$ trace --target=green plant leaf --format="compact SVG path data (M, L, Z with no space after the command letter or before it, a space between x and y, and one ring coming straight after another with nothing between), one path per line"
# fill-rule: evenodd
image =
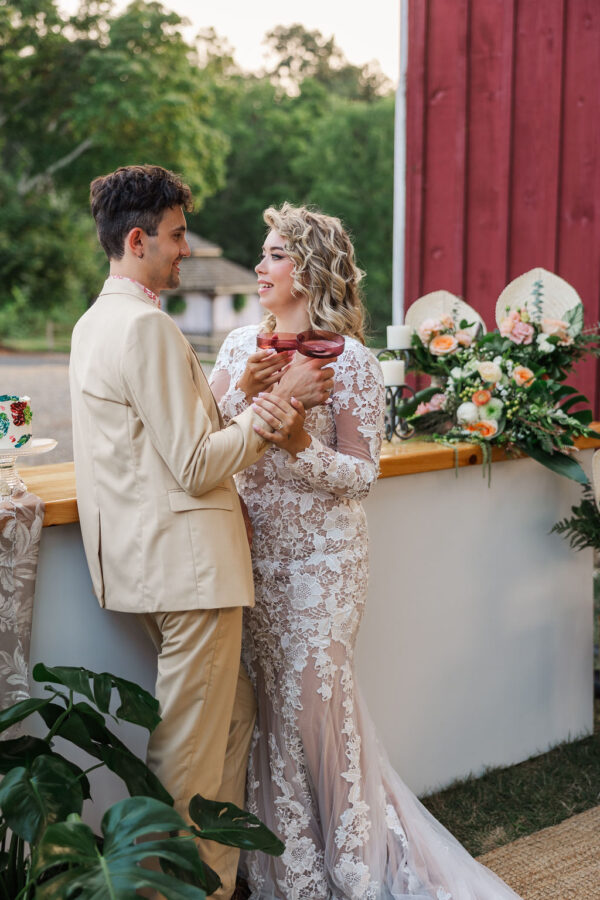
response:
M554 472L569 478L581 484L587 484L588 480L587 475L578 462L571 457L561 453L549 453L538 447L524 445L520 448L533 459L545 466Z
M112 691L112 681L111 677L107 672L94 676L93 682L94 698L99 710L108 714Z
M204 872L194 841L187 835L144 841L144 837L160 832L188 831L187 825L174 809L151 798L137 797L121 801L110 808L102 819L103 846L100 852L95 834L76 816L70 816L67 822L49 826L44 833L33 862L33 870L36 877L57 865L68 864L68 868L36 887L36 900L62 900L82 896L90 900L132 900L138 890L149 887L158 890L171 900L204 900L206 893L202 888L176 880L165 873L143 868L139 864L150 855L184 869L197 878L199 884Z
M108 729L102 716L84 701L76 704L58 728L56 735L68 740L94 757L104 762L108 768L122 779L132 795L143 794L172 805L172 798L155 775L150 770L143 761L136 756ZM41 713L48 727L52 728L58 718L65 711L55 704L45 708Z
M61 755L55 753L46 741L29 735L11 740L0 741L0 774L5 775L9 770L19 766L30 767L34 759L42 755L63 759ZM74 777L78 778L85 799L90 798L90 791L89 780L81 768L68 760L64 760L71 770Z
M24 700L10 706L0 712L0 733L4 731L13 725L23 720L36 711L40 711L45 707L52 703L52 698L33 698Z
M116 711L116 717L148 729L151 732L161 720L158 714L158 702L151 694L133 682L120 678L109 673L96 673L82 667L48 667L39 662L33 669L33 676L36 681L56 683L66 686L70 689L82 694L92 702L96 702L102 711L107 712L109 707L105 706L109 679L111 687L117 690L121 704Z
M570 416L578 421L584 425L590 425L593 420L593 414L591 410L587 409L568 413Z
M83 802L83 795L81 787L67 763L59 757L39 755L33 762L29 771L23 767L12 768L4 777L0 785L0 806L4 818L12 831L31 844L39 837L47 825L65 818L71 813L81 813Z
M248 850L261 850L270 855L279 856L284 852L285 846L277 836L272 832L254 815L237 807L233 803L207 800L197 793L189 803L189 815L198 827L194 832L201 838L215 841L219 843Z
M576 336L582 331L584 324L584 311L582 302L578 304L565 312L564 319L569 324L569 331L571 335Z
M566 399L561 403L560 408L563 412L568 412L572 407L578 403L584 403L589 405L589 401L584 395L580 394L576 394L571 396Z
M201 864L203 872L202 876L200 877L182 868L176 864L166 859L161 859L161 866L164 872L174 877L187 884L193 884L201 887L209 895L213 894L222 884L221 880L216 872L202 860Z
M126 748L121 748L99 745L99 755L109 769L123 780L131 796L146 796L154 798L170 805L173 803L173 799L157 777L151 771L144 762L134 755Z
M400 401L397 405L397 415L402 418L406 418L414 413L421 402L428 402L436 393L443 393L443 389L438 386L428 387L419 391L412 397L406 400Z

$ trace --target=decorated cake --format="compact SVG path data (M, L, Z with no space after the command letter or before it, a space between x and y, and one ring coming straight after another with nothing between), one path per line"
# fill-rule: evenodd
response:
M0 395L0 450L17 449L24 447L32 440L32 411L30 405L30 398L26 396L22 397L7 395Z

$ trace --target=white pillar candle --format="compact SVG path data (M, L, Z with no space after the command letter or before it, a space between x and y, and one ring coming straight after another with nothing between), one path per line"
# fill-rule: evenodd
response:
M405 383L405 365L404 361L398 360L381 360L381 366L384 377L384 382L385 386L397 386Z
M390 349L410 349L411 345L411 338L412 330L410 326L406 325L387 325L387 347Z

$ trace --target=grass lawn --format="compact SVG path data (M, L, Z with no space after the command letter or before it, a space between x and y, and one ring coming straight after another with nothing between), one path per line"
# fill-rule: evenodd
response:
M509 768L491 769L482 776L457 782L444 790L421 798L424 804L475 857L521 837L558 823L571 816L600 804L600 701L596 699L594 735L583 739L560 745L546 753Z

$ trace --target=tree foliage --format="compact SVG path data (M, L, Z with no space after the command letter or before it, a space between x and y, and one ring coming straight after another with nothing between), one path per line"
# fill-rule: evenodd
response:
M223 183L227 138L212 125L213 102L212 83L199 66L194 49L186 44L181 33L182 20L156 3L133 2L122 15L112 16L108 2L82 2L76 15L66 18L59 13L55 0L0 0L0 159L2 166L0 221L0 306L12 303L16 296L25 296L29 303L51 310L78 296L82 308L88 296L98 290L102 272L87 211L88 184L93 177L123 164L150 162L183 172L200 202Z
M318 204L325 212L340 215L355 237L359 262L368 272L366 296L376 328L389 317L391 238L393 100L389 84L377 67L351 65L332 39L298 25L276 27L265 37L271 64L262 74L246 74L237 67L229 44L212 29L205 29L193 45L183 37L183 20L156 2L133 1L123 12L115 13L110 0L81 0L77 13L68 17L59 11L58 0L0 0L0 324L22 317L22 309L74 319L100 288L106 265L96 241L87 201L90 179L121 165L149 162L181 172L194 191L198 211L189 226L222 247L229 258L251 267L264 236L262 209L285 201Z

